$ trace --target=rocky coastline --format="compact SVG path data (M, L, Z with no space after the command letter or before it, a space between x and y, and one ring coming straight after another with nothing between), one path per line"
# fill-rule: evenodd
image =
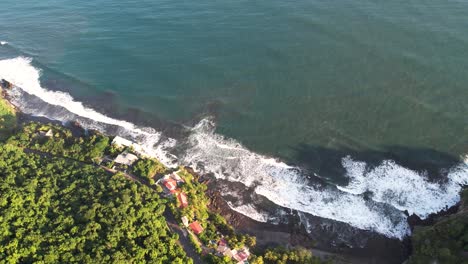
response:
M290 217L292 218L289 224L272 224L259 222L231 209L216 187L217 181L214 177L204 174L201 178L208 186L206 193L210 198L211 202L209 206L211 210L218 212L239 232L256 236L258 248L263 248L280 246L288 248L296 247L300 246L308 249L316 256L326 259L332 259L334 263L402 263L407 260L411 253L411 238L408 238L403 241L394 240L377 236L370 240L365 248L351 248L327 245L317 243L299 222L294 214ZM430 215L427 219L422 220L413 215L409 216L408 221L412 230L417 226L428 226L433 224L443 217L453 215L459 211L460 203L456 205L438 213ZM23 113L15 106L10 102L7 89L9 88L2 82L1 95L5 100L15 111L18 117L18 123L19 125L32 121L44 123L54 123L64 125L60 122L48 119L44 117L37 117ZM83 134L83 130L79 125L74 122L69 122L66 126Z
M327 245L323 243L317 243L299 222L298 217L293 214L288 224L272 224L259 222L231 209L215 186L217 181L211 178L205 179L208 184L207 194L211 200L210 209L219 213L239 232L256 236L257 240L257 245L264 248L281 246L286 248L301 247L305 248L311 251L313 255L321 257L323 259L332 259L334 263L360 263L364 264L369 263L395 264L404 262L410 254L410 239L402 241L390 239L378 235L371 239L364 248L349 248L341 246L337 246Z

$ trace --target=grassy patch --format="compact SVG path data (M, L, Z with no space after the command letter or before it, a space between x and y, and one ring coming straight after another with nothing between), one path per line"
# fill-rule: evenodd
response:
M16 126L16 117L14 109L8 104L4 98L0 97L0 140L3 140L8 137L8 136L11 132Z

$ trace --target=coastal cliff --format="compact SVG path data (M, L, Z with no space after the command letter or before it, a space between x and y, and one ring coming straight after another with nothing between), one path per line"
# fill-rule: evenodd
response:
M430 226L416 226L414 232L412 239L413 246L413 253L408 262L409 264L442 263L468 263L468 188L462 192L462 200L456 213L448 216L443 216L436 220L435 224Z

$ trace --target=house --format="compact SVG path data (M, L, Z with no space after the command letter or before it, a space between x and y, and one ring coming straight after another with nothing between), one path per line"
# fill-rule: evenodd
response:
M233 258L239 263L243 263L249 258L250 254L250 253L248 249L244 247L243 249L235 251L235 253L233 250Z
M221 245L219 244L217 248L217 252L222 255L229 249L226 245Z
M222 239L218 242L218 245L227 246L227 242L224 238Z
M230 249L227 244L226 240L222 239L218 242L218 245L216 250L221 256L224 255L229 255ZM232 255L231 253L230 255Z
M203 232L203 228L202 227L198 222L199 221L195 221L193 222L189 225L189 226L193 232L197 235L201 234Z
M223 255L229 257L229 258L233 258L234 254L234 252L229 248L228 248L224 251Z
M114 162L120 164L130 166L135 162L139 159L138 158L136 155L126 152L120 154L115 158Z
M185 193L181 192L180 191L177 195L177 198L179 202L180 206L178 207L183 208L184 208L188 206L188 199Z
M43 131L39 131L39 136L44 137L53 137L53 133L52 129L49 129L47 132Z
M46 137L53 137L53 133L52 129L49 129L45 134Z
M185 227L186 227L190 224L188 224L188 218L186 216L182 216L184 217L181 217L182 222Z
M171 178L177 181L178 182L184 182L184 181L177 173L176 171L174 174L173 172L170 176L170 178Z
M118 136L117 136L113 139L112 144L117 146L118 147L132 147L135 151L139 153L143 153L143 151L142 147L134 142Z
M176 192L177 184L177 183L174 179L168 178L163 181L164 186L172 193Z

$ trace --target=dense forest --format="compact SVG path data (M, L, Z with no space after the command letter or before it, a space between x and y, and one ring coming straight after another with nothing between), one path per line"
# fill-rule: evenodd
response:
M105 151L110 147L109 137L96 132L88 135L75 136L70 129L56 125L35 123L34 121L25 125L7 140L7 144L15 145L20 147L47 153L57 156L65 157L79 161L90 162L94 162L103 156Z
M91 165L87 165L58 158L44 158L36 154L27 154L16 146L0 144L0 190L2 194L0 198L0 259L10 263L28 263L32 262L55 263L86 262L100 263L105 262L119 263L138 262L171 263L191 263L177 242L177 237L170 233L162 215L165 209L165 204L154 191L147 187L130 181L119 175L112 175Z

